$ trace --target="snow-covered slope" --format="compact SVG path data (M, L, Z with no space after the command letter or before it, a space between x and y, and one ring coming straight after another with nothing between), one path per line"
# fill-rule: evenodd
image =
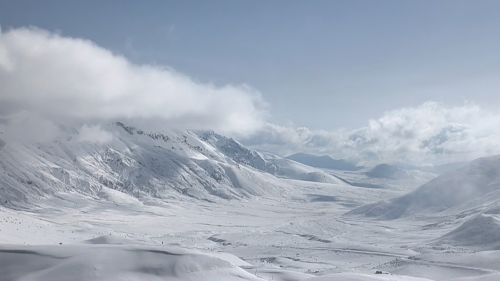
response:
M276 168L274 174L279 177L299 180L317 182L328 183L345 184L346 182L337 176L332 173L328 173L321 169L316 168L309 166L303 164L295 161L280 157L273 154L267 153L262 153L263 157Z
M500 201L500 156L492 156L494 157L482 158L473 161L465 166L451 172L446 173L425 184L409 194L387 201L378 202L373 204L363 206L350 212L350 214L362 214L368 216L391 219L418 214L429 214L446 211L453 214L464 212L472 213L479 212L498 205Z

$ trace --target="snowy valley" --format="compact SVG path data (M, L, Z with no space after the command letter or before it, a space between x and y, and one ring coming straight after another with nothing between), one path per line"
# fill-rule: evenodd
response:
M475 160L451 171L439 173L427 168L360 167L353 164L342 170L313 167L266 152L258 152L232 139L213 132L180 130L150 131L119 122L102 125L101 129L111 135L105 142L91 142L82 137L82 127L60 126L61 133L55 139L33 142L11 141L5 136L10 120L3 120L0 129L0 280L215 280L279 280L284 281L357 280L425 281L432 280L492 281L500 279L500 156Z

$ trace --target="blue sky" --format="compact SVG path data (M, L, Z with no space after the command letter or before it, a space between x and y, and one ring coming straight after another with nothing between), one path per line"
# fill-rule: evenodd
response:
M318 129L353 128L365 124L367 119L377 117L384 111L406 106L415 106L429 100L439 101L448 104L461 104L465 100L492 107L499 105L500 73L500 28L500 1L213 1L0 1L0 24L3 29L31 25L60 33L65 36L86 38L135 62L168 66L202 82L246 84L259 90L270 106L273 121L284 123L289 122Z

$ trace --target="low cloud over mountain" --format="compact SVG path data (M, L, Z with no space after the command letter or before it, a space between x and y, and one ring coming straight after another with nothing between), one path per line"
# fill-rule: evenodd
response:
M492 113L477 105L469 103L457 106L449 106L435 102L429 102L413 107L408 107L386 112L379 118L369 120L366 126L358 129L314 130L305 127L285 126L272 122L272 115L268 115L265 102L258 91L246 85L227 85L219 86L195 81L187 76L165 67L133 64L125 58L99 46L91 41L69 37L34 28L15 28L0 33L0 114L9 115L23 111L40 124L33 125L32 132L47 132L36 128L50 128L50 120L76 120L85 128L82 140L105 141L109 138L105 132L98 130L103 121L124 121L150 127L213 130L238 137L247 145L285 155L302 152L353 160L361 164L402 162L411 163L436 163L469 160L473 158L500 152L497 145L500 141L500 115Z
M165 126L196 129L215 129L226 133L247 134L260 127L264 114L264 104L258 92L245 85L229 85L219 86L195 81L187 76L168 68L151 65L139 65L132 63L125 58L101 47L88 40L68 37L35 28L16 28L0 33L0 81L1 87L0 104L0 112L11 113L22 110L37 114L47 118L89 120L130 119Z
M380 118L369 120L367 126L358 129L330 131L320 130L313 130L304 127L284 126L269 123L255 134L245 140L247 144L266 150L276 151L285 155L299 151L320 154L326 154L341 158L353 159L363 162L383 162L434 163L464 160L500 152L498 145L500 141L500 115L491 112L477 105L467 103L459 106L448 106L435 102L428 102L418 106L385 112Z

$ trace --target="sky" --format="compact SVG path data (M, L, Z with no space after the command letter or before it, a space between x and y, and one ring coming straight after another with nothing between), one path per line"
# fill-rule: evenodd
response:
M213 129L239 136L245 143L283 154L304 150L350 158L357 150L357 158L393 161L404 154L413 161L454 155L453 159L495 153L500 99L500 28L500 1L357 1L52 1L0 1L0 25L2 29L0 48L1 111L21 108L49 118L83 118L87 120L132 118L148 124L157 123L196 129Z
M0 1L0 24L3 29L26 26L35 26L68 36L88 39L103 47L126 57L133 62L164 65L186 74L198 81L219 84L247 84L261 92L271 107L273 121L288 122L316 129L357 128L385 111L406 106L415 106L429 100L459 105L466 101L472 101L487 107L500 106L500 79L496 79L500 72L500 38L498 34L500 1L356 1L80 1Z

